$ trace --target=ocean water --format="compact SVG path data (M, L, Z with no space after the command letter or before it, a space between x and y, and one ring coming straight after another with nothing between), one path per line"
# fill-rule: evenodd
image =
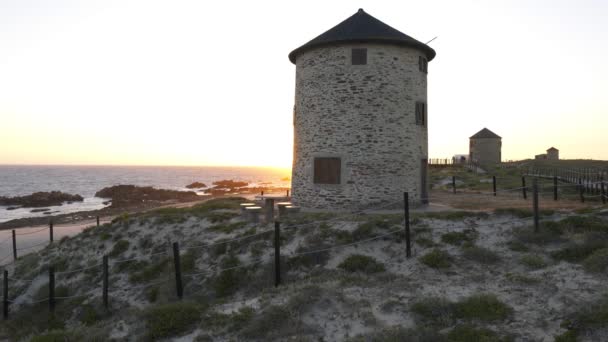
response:
M254 186L266 183L271 186L290 186L290 182L280 180L290 176L290 171L285 169L250 167L185 167L163 166L24 166L0 165L0 196L21 196L40 191L59 191L80 195L85 198L84 202L77 202L49 207L54 213L68 213L85 210L102 209L104 199L94 197L95 193L105 187L122 184L127 184L177 190L188 190L185 186L195 181L202 182L209 186L215 181L226 179L246 181ZM22 208L8 211L5 206L0 206L0 222L26 217L47 216L42 213L31 213L32 208Z

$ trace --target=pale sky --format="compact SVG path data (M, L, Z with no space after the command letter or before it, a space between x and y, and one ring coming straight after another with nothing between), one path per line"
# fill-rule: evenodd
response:
M608 0L547 1L378 1L176 1L127 0L111 1L55 1L0 0L0 164L135 164L158 165L258 165L290 167L292 155L292 113L296 67L287 60L288 53L355 13L359 8L423 43L439 35L431 44L438 56L429 65L429 158L443 158L468 151L468 138L485 126L503 137L503 159L526 159L555 145L563 158L608 159Z

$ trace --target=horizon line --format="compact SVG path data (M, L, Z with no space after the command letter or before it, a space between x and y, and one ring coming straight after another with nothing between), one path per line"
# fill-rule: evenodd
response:
M232 167L255 168L262 168L285 169L291 169L291 166L287 167L283 166L263 165L197 165L159 164L62 164L42 163L38 164L32 163L31 164L25 163L0 163L0 166L65 166L84 167L88 166L93 167L107 166L108 167L209 167L228 168Z

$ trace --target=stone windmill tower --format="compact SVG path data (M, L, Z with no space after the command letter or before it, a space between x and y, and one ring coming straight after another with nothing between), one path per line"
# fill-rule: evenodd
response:
M435 50L389 26L360 9L357 13L289 54L290 61L296 65L296 84L294 114L294 151L292 175L292 202L305 208L348 209L371 207L401 201L406 190L414 202L424 203L427 196L427 154L428 148L427 119L427 82L428 62L435 57Z

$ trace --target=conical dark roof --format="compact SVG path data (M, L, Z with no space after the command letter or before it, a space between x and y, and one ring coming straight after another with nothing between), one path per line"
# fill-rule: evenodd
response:
M470 137L471 139L476 138L496 138L500 139L502 138L488 129L486 128L484 128L474 135Z
M392 44L417 48L425 52L429 61L435 57L435 51L424 43L420 42L393 28L363 11L363 9L359 9L358 12L324 33L298 48L292 51L289 55L290 61L295 64L297 56L306 51L313 48L326 45L342 43L379 43Z

